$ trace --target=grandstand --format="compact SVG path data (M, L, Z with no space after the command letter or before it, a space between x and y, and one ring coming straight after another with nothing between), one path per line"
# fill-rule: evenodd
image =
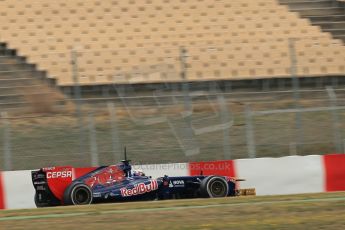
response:
M342 35L334 29L325 28L320 17L325 13L335 15L334 20L344 20L344 12L340 2L336 8L328 4L334 1L288 0L234 0L230 1L218 0L152 0L136 1L94 0L86 1L78 0L62 1L0 0L0 40L8 50L14 50L18 58L38 72L44 71L46 77L62 88L74 86L72 62L76 64L79 83L83 86L97 86L117 84L171 83L183 81L181 74L180 50L183 46L187 52L186 64L187 68L186 81L193 82L270 79L285 79L291 77L290 39L294 40L297 59L296 74L302 78L309 77L344 76L345 49ZM77 55L77 60L71 60L72 49ZM313 8L317 1L324 10ZM334 23L343 27L344 22ZM290 10L286 3L290 4Z
M109 164L117 153L122 156L121 144L130 146L132 158L150 163L197 161L227 158L230 152L232 158L249 157L249 128L252 121L255 137L256 155L260 157L281 156L287 154L322 154L333 150L338 141L332 139L332 128L339 131L338 139L343 140L343 115L334 113L329 110L305 113L301 117L301 125L297 125L298 114L275 113L268 115L250 116L258 111L284 109L299 105L313 109L317 107L325 108L330 105L329 97L332 91L324 91L324 85L345 86L345 49L342 31L345 19L343 2L327 0L146 0L139 1L97 0L44 1L40 0L0 0L0 100L1 112L18 105L26 105L28 101L43 103L42 99L52 98L59 88L68 94L76 84L76 78L82 87L82 98L88 101L107 101L111 99L114 104L69 107L61 112L46 114L27 114L20 111L8 112L8 119L1 119L0 127L3 138L0 142L0 147L4 153L11 152L17 168L35 168L47 165L75 164L81 166L88 164L79 153L91 154L99 151L100 163ZM313 86L312 90L308 89L299 92L299 101L292 101L291 80L297 75L302 86ZM132 97L116 97L113 93L123 86L126 94L132 87L145 90ZM212 89L205 92L192 92L190 98L178 91L182 85L195 89ZM336 89L338 101L332 101L332 106L343 106L344 89ZM219 120L232 128L215 131L211 129L204 133L206 127L220 127ZM190 157L185 151L195 147L200 148L200 155ZM228 91L223 94L213 91L218 84ZM157 98L145 89L168 89L157 92ZM195 114L185 119L184 115L191 106ZM189 125L198 135L194 136L188 131ZM245 88L255 88L255 92L247 92ZM225 103L220 103L222 94L225 98ZM98 97L100 92L109 97ZM268 92L258 92L261 87ZM53 103L65 100L61 97ZM0 153L0 161L5 158ZM314 89L315 85L323 90ZM186 81L191 84L180 84Z
M290 10L298 13L302 18L306 18L310 20L312 25L319 26L323 32L328 32L332 34L333 38L340 39L345 42L345 1L343 0L337 0L339 1L331 0L279 0L280 3L284 4L289 6Z
M34 64L26 63L26 59L23 57L17 56L15 50L7 49L5 43L0 43L0 109L7 109L21 107L29 105L34 106L33 103L41 102L46 104L47 100L53 99L56 95L56 93L48 87L53 84L45 78L46 72L37 70ZM56 102L50 101L54 104Z

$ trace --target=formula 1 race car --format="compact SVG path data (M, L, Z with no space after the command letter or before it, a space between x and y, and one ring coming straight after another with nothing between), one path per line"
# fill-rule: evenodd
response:
M132 172L132 168L129 160L123 160L120 164L99 167L85 173L78 173L73 167L57 167L43 168L36 171L32 171L32 179L34 187L36 191L34 199L37 207L43 207L63 205L82 205L94 203L119 202L145 200L154 200L209 197L210 198L232 196L236 196L242 194L251 195L255 195L255 189L246 189L242 190L236 189L236 183L239 179L223 176L214 175L210 176L198 175L200 176L189 176L173 177L165 176L153 179L141 172ZM78 174L83 175L78 177Z

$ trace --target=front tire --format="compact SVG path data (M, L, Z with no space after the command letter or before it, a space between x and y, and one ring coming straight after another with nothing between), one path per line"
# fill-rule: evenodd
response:
M225 197L228 195L229 191L229 186L225 178L218 176L207 176L201 183L200 188L201 196L204 197L216 198L221 197Z
M77 183L73 183L68 187L67 188L64 193L64 204L67 205L84 205L91 204L93 199L92 194L90 187L85 184L81 182L75 182Z

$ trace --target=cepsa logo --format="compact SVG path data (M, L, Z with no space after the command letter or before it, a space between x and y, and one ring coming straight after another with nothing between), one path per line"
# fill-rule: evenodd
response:
M121 195L123 197L127 197L131 196L136 195L147 193L158 189L158 184L156 180L151 180L149 184L140 183L134 186L135 187L131 189L123 188L120 189Z
M53 172L47 172L46 176L48 177L46 178L67 178L72 177L72 171L57 171Z

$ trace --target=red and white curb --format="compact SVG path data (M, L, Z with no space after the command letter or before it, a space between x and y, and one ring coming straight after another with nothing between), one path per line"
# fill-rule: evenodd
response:
M133 166L134 170L139 169L143 171L154 178L165 175L174 176L197 175L201 173L204 175L222 175L246 179L240 185L241 188L256 188L257 195L276 195L287 194L310 193L340 191L345 191L345 154L329 154L331 155L290 156L278 158L260 158L250 159L228 160L209 162L200 162L144 165L137 165ZM0 209L31 208L35 208L34 199L34 190L31 179L31 170L26 170L22 171L14 171L0 172ZM73 173L74 179L90 171L93 168L75 168Z

